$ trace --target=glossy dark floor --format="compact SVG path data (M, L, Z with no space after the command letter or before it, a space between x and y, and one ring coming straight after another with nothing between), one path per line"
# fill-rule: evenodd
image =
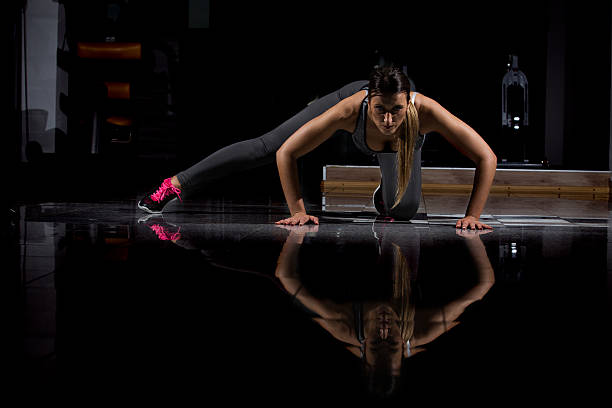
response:
M142 400L197 398L204 404L221 397L225 403L244 401L290 406L306 400L362 403L386 390L402 402L454 400L477 403L510 399L548 401L574 396L585 402L606 395L610 377L611 276L607 202L597 214L497 213L491 207L486 217L494 231L456 231L452 210L445 214L421 211L412 223L381 219L366 208L359 212L325 211L320 207L310 211L321 218L319 226L285 227L273 224L287 214L283 203L200 200L174 207L162 216L144 214L137 209L135 199L97 203L24 203L15 218L17 244L10 258L19 269L23 291L20 338L22 383L31 397L40 390L67 395L82 391L93 399L133 397ZM369 319L369 312L386 305L396 312ZM361 358L360 324L366 337L365 357ZM386 360L381 343L399 351ZM362 321L354 318L362 306Z

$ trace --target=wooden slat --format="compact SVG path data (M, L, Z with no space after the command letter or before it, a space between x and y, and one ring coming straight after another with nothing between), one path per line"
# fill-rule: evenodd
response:
M493 183L493 185L524 185L547 186L607 186L610 178L610 172L570 171L523 170L509 169L497 169ZM434 169L422 168L422 182L430 184L471 184L473 180L475 169Z
M497 169L493 185L531 185L554 186L596 186L607 187L612 173L608 171L562 171L540 170ZM475 168L434 168L422 167L422 183L427 184L472 184ZM378 166L341 166L329 165L325 166L326 180L369 181L380 181L380 170Z
M330 180L364 181L374 181L379 182L381 178L380 168L377 166L325 166L326 175L325 179Z
M491 192L503 193L506 192L523 192L528 193L532 192L553 193L574 193L578 194L609 193L609 187L569 186L544 186L522 185L492 185ZM365 181L322 181L321 185L324 191L330 192L334 190L365 190L373 192L379 184L379 182ZM444 184L422 183L422 190L456 191L461 192L470 193L472 189L472 184Z
M610 190L609 187L567 186L553 186L509 185L493 185L489 194L519 197L546 197L591 199L604 200L608 199ZM321 182L321 191L326 194L333 195L353 195L357 197L371 196L380 182L364 181L335 181L325 180ZM422 183L422 190L423 194L445 195L445 194L456 195L466 195L471 193L472 189L472 184L442 184Z

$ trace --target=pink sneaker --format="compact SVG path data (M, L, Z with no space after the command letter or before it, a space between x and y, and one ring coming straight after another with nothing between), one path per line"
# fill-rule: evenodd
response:
M179 188L173 186L171 182L171 178L167 178L156 191L149 193L138 202L138 207L143 210L150 213L162 213L163 208L169 203L177 199L182 200L180 196L181 192Z

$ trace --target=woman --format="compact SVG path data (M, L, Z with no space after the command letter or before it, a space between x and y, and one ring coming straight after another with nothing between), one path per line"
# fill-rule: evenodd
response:
M425 133L434 131L442 135L461 152L476 164L474 186L465 216L456 223L457 228L483 229L492 227L480 222L479 218L486 202L495 173L497 158L485 141L471 128L446 110L434 100L411 90L410 81L402 71L394 67L382 67L373 70L369 81L357 81L319 99L272 131L258 138L242 141L223 148L191 167L165 180L156 191L146 195L138 204L139 208L151 213L160 213L167 203L190 193L197 187L231 173L246 170L276 161L282 186L291 216L275 223L286 225L302 225L310 222L318 224L318 218L307 213L299 191L297 159L311 151L337 132L351 132L354 143L363 153L378 157L382 177L381 184L374 194L374 203L380 213L394 218L410 220L417 213L421 193L420 155Z

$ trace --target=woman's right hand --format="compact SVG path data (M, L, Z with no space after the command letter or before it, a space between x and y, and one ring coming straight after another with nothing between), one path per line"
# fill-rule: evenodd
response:
M291 217L275 222L275 224L286 225L303 225L307 223L312 221L313 223L317 225L319 224L318 217L309 215L304 212L298 212Z

